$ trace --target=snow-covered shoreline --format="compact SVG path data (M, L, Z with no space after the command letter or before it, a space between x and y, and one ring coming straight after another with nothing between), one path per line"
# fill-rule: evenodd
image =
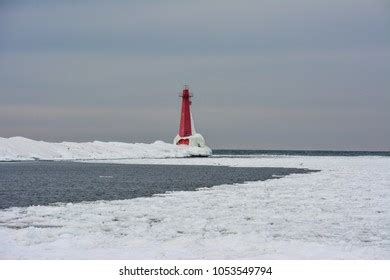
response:
M280 179L234 185L223 185L197 191L175 192L144 198L124 200L58 204L46 206L18 207L0 210L0 258L8 259L164 259L386 259L390 257L390 157L285 157L232 158L161 159L157 160L145 159L126 160L121 163L187 164L224 165L241 167L297 167L323 170L315 173L291 175Z
M53 143L41 141L37 141L22 137L0 138L0 161L16 161L39 160L85 160L114 159L128 159L151 158L176 158L196 156L210 156L212 151L208 148L204 148L184 146L179 146L159 141L149 144L137 143L107 142L102 142L98 141L82 143L69 142Z

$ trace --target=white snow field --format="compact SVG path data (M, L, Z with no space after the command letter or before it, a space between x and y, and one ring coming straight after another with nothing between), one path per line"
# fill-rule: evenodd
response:
M38 159L43 160L68 160L109 159L132 158L170 158L196 156L206 156L211 155L211 151L208 147L201 148L197 147L181 146L166 143L161 141L157 141L151 144L134 143L136 144L116 142L102 142L98 141L83 143L68 142L56 143L50 143L42 141L37 141L22 137L0 138L0 161L11 161L34 160Z
M0 210L0 258L5 259L239 259L390 259L390 157L331 157L271 156L246 158L202 158L113 161L124 163L191 164L223 165L252 167L259 166L312 168L323 170L316 173L291 175L280 179L233 185L223 185L191 192L174 192L151 197L126 200L60 204Z

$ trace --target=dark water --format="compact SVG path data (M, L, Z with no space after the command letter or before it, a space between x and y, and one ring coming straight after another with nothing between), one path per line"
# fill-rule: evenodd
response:
M298 156L383 156L390 157L390 151L325 151L317 150L319 151L313 150L238 150L220 149L214 150L213 148L213 156L249 156L258 155L271 156L275 155Z
M288 168L241 168L218 166L189 166L167 165L137 165L77 163L67 162L28 162L0 163L0 208L6 208L16 206L43 205L56 202L73 202L103 200L127 199L144 196L150 196L168 191L191 191L201 187L208 187L223 184L241 183L247 181L255 181L272 179L274 175L283 176L294 173L307 173L311 170Z

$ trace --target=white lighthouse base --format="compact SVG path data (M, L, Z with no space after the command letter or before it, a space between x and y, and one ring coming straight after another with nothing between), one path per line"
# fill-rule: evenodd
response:
M205 141L202 135L198 133L195 134L187 137L182 137L178 135L174 138L174 144L177 145L183 146L184 148L187 147L194 151L193 152L194 156L208 156L212 155L212 151L207 145L206 147ZM186 145L179 145L179 141L183 139L184 140L188 139L190 144Z

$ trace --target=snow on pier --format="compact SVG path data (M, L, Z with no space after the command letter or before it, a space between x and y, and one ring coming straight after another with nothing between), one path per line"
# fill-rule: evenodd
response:
M22 137L0 138L0 161L13 161L36 160L81 160L104 159L119 159L158 158L169 158L199 156L207 156L211 155L211 150L207 148L184 146L179 146L159 141L150 144L136 143L108 142L103 142L97 141L82 143L68 142L52 143L41 141L37 141Z

